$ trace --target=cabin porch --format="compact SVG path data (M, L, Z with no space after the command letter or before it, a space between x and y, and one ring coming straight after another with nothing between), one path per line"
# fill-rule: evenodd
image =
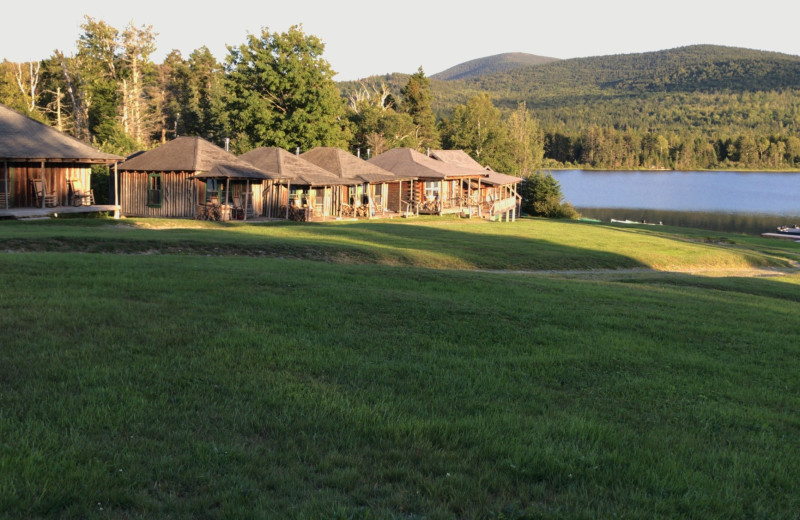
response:
M19 219L32 218L55 217L59 215L96 213L111 212L117 217L120 209L120 205L86 205L80 206L64 205L43 208L37 207L18 207L6 208L0 207L0 219Z

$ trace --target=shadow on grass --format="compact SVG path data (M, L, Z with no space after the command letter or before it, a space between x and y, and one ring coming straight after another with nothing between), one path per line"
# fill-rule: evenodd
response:
M302 224L286 222L246 225L233 223L210 225L186 220L185 227L146 229L107 220L106 225L77 226L72 222L65 225L27 223L27 232L12 229L0 230L5 250L24 251L86 252L128 254L188 254L257 256L307 259L348 263L371 263L454 269L539 270L592 269L627 269L648 266L630 257L612 252L576 247L521 235L518 230L507 226L479 223L472 231L457 221L427 224L385 222Z

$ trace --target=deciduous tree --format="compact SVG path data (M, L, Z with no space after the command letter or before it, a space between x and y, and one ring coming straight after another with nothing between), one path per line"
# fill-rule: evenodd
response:
M443 138L445 147L449 149L462 149L483 165L489 166L498 171L513 171L514 166L509 149L510 145L507 128L502 120L500 110L494 106L489 95L483 93L470 98L467 103L456 107L450 120L443 123Z
M538 123L531 115L523 101L510 116L507 121L510 144L510 151L515 167L513 172L524 176L528 176L541 167L544 154L544 145L543 134L539 127Z
M272 33L266 28L258 35L250 35L246 43L236 47L230 47L226 63L228 92L227 105L230 112L234 141L233 148L242 151L259 146L276 146L288 149L308 149L318 146L348 146L348 125L344 112L344 102L333 80L334 73L327 61L321 57L325 46L319 38L304 33L301 26L292 26L287 33Z

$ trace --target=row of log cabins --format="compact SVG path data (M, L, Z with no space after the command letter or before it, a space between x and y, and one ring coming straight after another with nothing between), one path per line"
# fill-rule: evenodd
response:
M301 154L272 147L258 148L238 157L199 137L182 137L126 158L102 153L59 132L0 105L0 159L4 165L0 211L23 207L72 206L75 199L69 191L74 180L85 186L90 186L90 168L92 164L108 164L114 167L113 209L121 216L183 218L290 218L298 220L320 220L401 215L460 213L471 216L515 218L520 200L516 188L521 179L486 169L462 151L434 151L427 155L408 148L391 150L369 160L364 160L338 148L319 147ZM70 147L81 150L61 153ZM45 201L46 193L56 194Z

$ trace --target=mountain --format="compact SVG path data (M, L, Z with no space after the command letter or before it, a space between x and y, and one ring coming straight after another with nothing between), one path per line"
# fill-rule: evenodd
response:
M542 90L608 89L633 93L660 92L683 92L727 90L740 91L757 91L798 87L800 83L800 56L722 46L698 45L655 52L570 59L471 78L464 81L464 87L531 93Z
M557 58L544 57L530 54L514 52L516 53L507 53L475 59L455 66L431 76L432 79L447 81L471 79L478 77L515 70L520 68L559 61Z
M709 134L740 134L746 130L767 133L800 132L800 56L732 47L697 45L654 52L569 59L540 64L461 80L431 82L434 98L434 109L440 117L448 118L454 107L477 93L488 93L497 107L514 110L523 101L544 125L573 132L592 124L610 127L679 132L693 131Z
M493 72L507 58L489 57L467 62L430 77L434 110L439 118L450 118L454 108L480 93L488 93L495 105L503 109L514 109L523 101L543 126L574 133L590 125L664 132L694 132L710 135L740 135L745 132L776 134L800 132L800 56L748 49L709 45L696 45L653 52L555 60ZM392 74L368 78L359 82L339 83L344 96L348 96L367 85L387 85L396 99L400 99L399 91L408 81L408 74ZM499 57L525 55L514 53Z

